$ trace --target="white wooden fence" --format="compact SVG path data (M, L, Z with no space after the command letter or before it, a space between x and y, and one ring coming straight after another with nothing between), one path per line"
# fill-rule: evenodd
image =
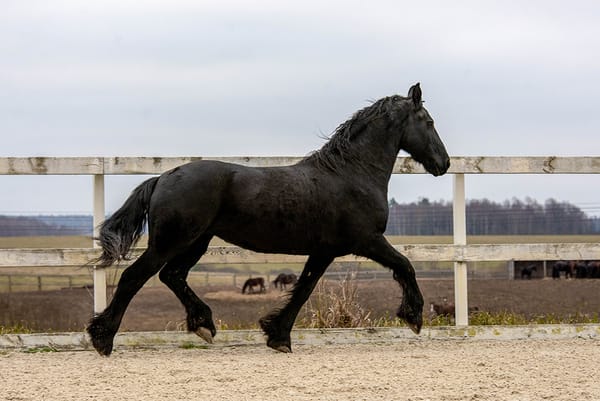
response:
M600 174L600 157L552 157L452 157L449 173L454 175L453 190L454 241L452 245L397 245L397 249L413 261L454 261L456 326L468 325L467 262L512 260L600 259L600 243L497 244L485 245L466 245L465 174ZM104 175L158 174L190 161L199 160L218 160L252 166L277 166L293 164L299 161L299 157L85 157L33 157L29 158L0 158L0 175L93 175L93 205L94 227L98 226L105 217L104 194ZM0 267L13 266L82 266L100 254L94 243L87 249L0 249ZM270 255L254 253L240 248L219 246L210 248L201 261L205 263L299 263L305 262L305 257L286 255ZM106 277L104 269L94 269L94 309L97 313L106 307ZM397 159L393 174L421 174L426 172L422 166L406 156ZM337 259L343 261L356 261L361 259L351 256Z

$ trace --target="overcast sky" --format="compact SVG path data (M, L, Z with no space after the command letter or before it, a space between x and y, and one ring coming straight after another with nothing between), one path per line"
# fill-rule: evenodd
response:
M303 156L323 145L323 138L369 101L397 93L405 95L410 85L420 81L426 106L436 121L436 126L451 155L495 156L600 155L600 2L592 1L357 1L183 1L63 1L3 0L0 16L0 156L197 156L280 155ZM467 197L498 200L531 197L543 203L548 197L573 202L589 213L600 214L599 176L488 176L467 176ZM0 212L91 212L91 177L0 177ZM404 203L423 197L450 200L452 195L451 177L394 176L389 195ZM143 177L107 178L107 209L112 212Z

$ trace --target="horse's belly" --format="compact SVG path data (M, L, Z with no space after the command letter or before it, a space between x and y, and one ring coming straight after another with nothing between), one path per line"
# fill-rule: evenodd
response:
M285 230L269 227L264 223L254 229L248 227L240 228L234 232L227 230L216 230L215 235L227 242L256 252L290 254L306 255L312 253L317 246L307 235L301 235L295 231Z

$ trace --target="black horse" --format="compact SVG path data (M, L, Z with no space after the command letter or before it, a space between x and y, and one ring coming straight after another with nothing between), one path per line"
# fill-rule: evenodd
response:
M262 293L266 292L264 281L264 278L260 277L255 277L257 278L250 278L246 280L243 286L242 290L242 294L245 294L247 289L249 294L254 293L254 287L259 287L259 292Z
M406 257L399 253L383 236L388 216L387 186L399 151L404 149L432 175L439 176L448 170L451 161L435 129L433 119L422 104L421 87L417 84L410 88L407 98L397 95L383 98L359 111L338 127L328 142L319 150L292 166L255 168L215 161L198 161L182 165L140 184L120 208L100 226L99 239L103 252L96 262L100 266L107 266L127 257L148 222L148 247L135 262L124 270L110 303L103 312L93 317L87 327L93 346L103 356L112 352L114 338L129 303L145 282L155 274L173 291L187 311L187 329L211 343L216 332L211 309L191 290L186 281L187 274L205 252L212 237L217 236L228 242L256 252L308 255L308 260L285 305L267 314L259 322L266 336L268 346L282 352L291 352L290 332L298 313L327 267L336 257L351 254L369 258L391 269L394 278L403 289L402 301L397 313L418 334L422 325L423 298L416 281L414 268Z
M576 278L580 279L587 278L588 276L588 262L584 261L576 261L574 265L573 270L575 277Z
M587 265L587 277L590 278L600 278L600 262L598 261L589 261Z
M521 273L521 279L531 279L533 271L537 271L537 269L536 265L529 265L527 266L522 268Z
M565 278L567 279L573 277L573 272L575 263L572 261L567 262L562 260L554 263L552 270L552 275L553 279L560 279L561 272L565 272Z
M273 282L274 287L279 289L283 291L287 289L287 285L292 285L296 283L297 281L297 276L293 273L288 274L284 273L280 273Z

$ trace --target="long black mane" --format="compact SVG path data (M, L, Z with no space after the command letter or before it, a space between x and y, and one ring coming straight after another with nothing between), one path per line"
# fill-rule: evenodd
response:
M307 156L303 161L312 161L317 166L324 169L335 171L340 167L347 163L356 164L361 162L361 148L352 146L359 134L363 132L368 125L385 116L388 112L387 107L391 97L384 97L361 109L356 112L346 121L338 126L323 147Z

